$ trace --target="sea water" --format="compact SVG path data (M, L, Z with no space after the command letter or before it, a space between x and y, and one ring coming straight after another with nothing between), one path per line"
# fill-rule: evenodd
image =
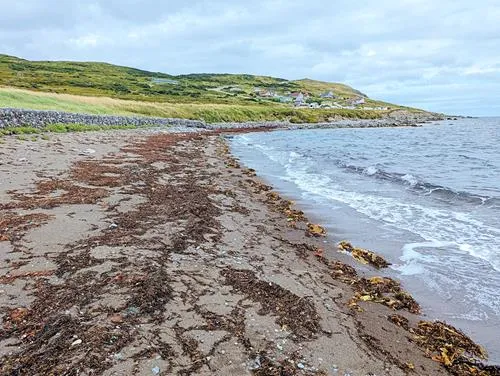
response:
M372 249L381 254L392 264L387 274L400 280L421 304L427 319L439 318L459 327L488 349L492 361L500 362L500 117L438 122L414 128L330 129L280 131L239 135L231 139L232 151L244 164L257 170L258 174L305 209L307 215L325 225L331 234L329 241L350 240L354 245Z

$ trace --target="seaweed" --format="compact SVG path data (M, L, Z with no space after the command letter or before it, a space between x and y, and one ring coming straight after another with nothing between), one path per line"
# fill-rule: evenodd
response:
M345 241L341 241L338 246L340 250L350 253L356 260L364 264L369 264L373 266L378 269L388 267L390 264L382 257L378 255L371 251L360 248L353 247L350 243Z
M352 284L356 292L353 298L349 301L349 307L359 309L358 302L361 301L371 301L385 305L395 310L400 310L405 309L411 313L418 314L420 313L420 306L411 296L401 288L399 282L387 277L374 277L370 278L360 278Z
M255 356L253 361L254 365L252 371L253 375L258 376L294 376L299 375L314 376L312 375L320 376L327 375L327 371L306 370L304 366L300 361L299 353L295 353L288 359L281 361L271 359L264 351Z
M226 268L220 272L225 279L225 284L230 285L237 291L246 295L252 300L261 304L261 308L258 314L273 314L277 316L276 323L282 327L286 327L296 335L296 340L302 339L310 339L315 338L320 329L320 318L312 301L306 297L300 297L272 282L268 282L258 279L253 271L247 270L238 270L230 268Z
M452 326L440 321L431 322L427 321L420 321L415 328L411 328L410 331L413 335L412 341L424 349L427 355L447 368L455 375L459 376L474 375L484 376L491 375L500 375L500 368L496 366L488 366L481 363L481 361L487 359L487 354L486 350L474 342L462 332Z
M401 315L397 314L393 314L388 316L388 321L389 321L400 327L401 327L406 330L409 330L410 326L409 325L409 320L405 317Z
M326 230L321 226L317 224L308 223L307 225L306 236L318 237L322 237L326 236Z
M26 231L40 226L48 222L53 217L49 215L41 213L37 213L22 215L15 213L8 213L2 213L2 217L0 220L0 241L13 241L23 236Z
M76 184L70 180L64 180L54 179L43 180L36 183L37 190L31 194L12 191L10 193L16 201L5 204L0 204L0 210L5 209L15 209L17 208L30 210L37 209L50 209L61 205L82 204L95 204L101 199L109 196L108 190L101 188L93 188L81 186Z

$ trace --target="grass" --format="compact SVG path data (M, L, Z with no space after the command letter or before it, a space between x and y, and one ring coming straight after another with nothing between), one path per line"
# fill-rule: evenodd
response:
M373 111L338 109L300 109L279 105L253 105L194 103L189 104L183 103L151 102L128 100L104 97L91 97L66 94L44 93L12 88L0 88L0 107L25 108L40 110L53 110L95 114L132 115L174 118L197 119L203 120L209 123L220 122L232 122L289 120L296 123L313 122L324 122L340 116L350 118L363 118L368 119L379 118L385 114L380 111Z
M7 55L0 55L0 107L6 107L62 111L102 115L106 114L150 116L203 120L209 123L218 122L234 122L288 120L296 123L311 122L324 122L338 117L359 118L379 118L385 115L384 111L337 109L322 109L294 108L289 104L278 103L274 98L263 98L256 94L256 88L271 90L281 95L297 91L310 93L312 101L321 102L320 94L332 90L337 97L335 101L345 105L352 98L366 95L344 84L318 81L308 79L291 81L279 78L241 74L194 74L177 76L102 63L84 62L68 62L30 61ZM366 106L382 104L397 110L402 107L372 100L366 96Z
M18 127L11 127L0 129L0 135L21 135L30 134L41 133L41 130L37 128L26 126L22 126Z
M194 74L177 76L102 63L88 62L30 61L7 55L0 55L0 85L42 91L91 96L103 96L144 101L184 103L206 103L239 104L260 102L255 95L254 88L268 89L281 92L305 90L319 96L321 88L309 87L306 81L291 81L279 78L241 74ZM335 90L351 97L360 93L345 85L334 83L325 83L330 90Z
M117 114L130 115L134 112L122 111L106 101L105 98L99 98L76 96L50 93L36 92L11 88L0 88L0 107L25 108L39 110L54 110L101 115L115 113Z
M28 126L10 127L0 129L0 136L13 135L17 135L19 140L28 140L27 135L40 134L43 140L49 140L47 133L58 133L81 132L116 130L134 129L137 127L128 125L102 126L95 125L73 124L53 124L40 128L36 128ZM36 135L30 138L36 140Z

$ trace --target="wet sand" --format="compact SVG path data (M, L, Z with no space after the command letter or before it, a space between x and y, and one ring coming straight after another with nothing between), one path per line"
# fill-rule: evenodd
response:
M117 131L51 136L49 140L23 141L8 136L0 146L0 375L211 375L446 375L450 373L424 343L426 324L418 326L417 309L396 282L388 279L371 280L361 277L351 266L323 257L335 251L326 249L322 237L307 229L307 218L232 158L220 134L175 134L132 131ZM376 295L383 304L363 300ZM467 350L476 351L472 343Z

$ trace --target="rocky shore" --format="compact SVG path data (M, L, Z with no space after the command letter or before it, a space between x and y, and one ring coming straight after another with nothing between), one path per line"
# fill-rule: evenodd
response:
M120 126L125 125L138 127L153 126L161 127L166 126L204 128L206 123L200 121L183 119L169 118L143 117L82 114L56 111L46 111L8 108L0 108L0 129L11 127L29 126L36 128L42 128L48 125L59 124L76 124L106 126Z
M46 111L6 108L0 108L0 129L25 126L40 128L55 124L77 124L103 126L119 126L123 125L139 127L175 127L203 129L221 129L286 128L296 129L311 128L371 127L415 126L429 121L444 120L444 116L428 113L416 113L405 111L393 111L383 118L366 120L358 119L340 119L327 123L297 124L279 121L234 123L215 123L209 124L203 121L172 118L142 117L82 114L57 111Z

